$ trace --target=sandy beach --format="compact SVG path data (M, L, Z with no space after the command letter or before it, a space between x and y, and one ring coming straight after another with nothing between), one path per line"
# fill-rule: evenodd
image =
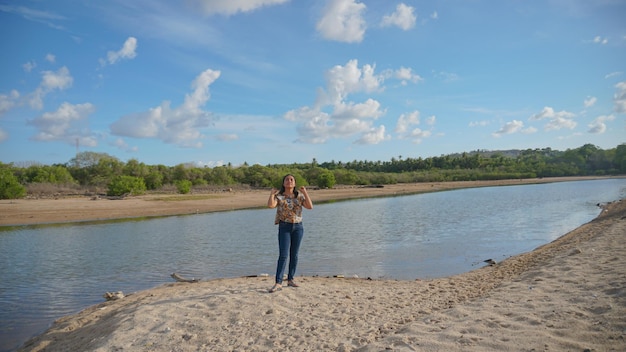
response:
M267 293L274 280L270 277L242 277L186 283L175 282L144 291L126 294L124 298L92 306L76 314L58 319L46 332L30 340L22 347L23 351L384 351L626 351L626 343L626 201L616 201L607 205L596 219L538 249L468 273L440 279L406 281L327 277L298 277L299 288L286 287L275 293ZM50 216L45 222L67 221ZM326 189L313 192L319 199ZM127 202L98 200L93 202ZM382 189L367 189L374 193Z

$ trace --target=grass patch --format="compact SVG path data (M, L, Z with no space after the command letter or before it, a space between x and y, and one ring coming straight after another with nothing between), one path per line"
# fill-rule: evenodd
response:
M161 196L149 199L152 201L167 201L165 202L174 201L180 201L201 200L205 200L218 198L220 196L214 195L174 195L170 196Z

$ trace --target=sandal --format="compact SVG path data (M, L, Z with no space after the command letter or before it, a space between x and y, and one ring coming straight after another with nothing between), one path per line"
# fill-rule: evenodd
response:
M267 292L271 293L275 293L274 292L282 290L282 285L277 283Z
M288 282L288 286L293 287L298 287L300 286L293 281L294 280L289 280Z

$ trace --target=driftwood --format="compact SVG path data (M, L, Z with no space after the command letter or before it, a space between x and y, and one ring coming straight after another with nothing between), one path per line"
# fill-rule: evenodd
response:
M171 276L172 278L178 282L194 283L199 282L199 279L191 278L193 279L188 279L183 277L176 273L172 273Z
M497 264L498 263L494 260L492 259L488 259L483 261L489 265L489 266L493 266Z
M107 292L103 295L103 299L104 298L108 301L116 300L124 298L125 296L122 291L119 291L115 292Z

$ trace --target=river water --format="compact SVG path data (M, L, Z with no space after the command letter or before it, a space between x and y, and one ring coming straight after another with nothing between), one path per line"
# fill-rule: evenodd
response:
M277 229L273 222L275 209L256 209L151 219L37 226L2 227L0 233L0 351L13 351L28 338L45 330L54 320L103 301L102 294L108 291L133 292L171 282L170 273L177 272L184 276L206 279L264 274L273 275L277 257ZM626 197L626 178L598 180L465 189L405 196L365 199L319 204L312 210L304 211L305 236L301 248L298 275L337 275L408 280L448 276L469 271L484 265L483 261L490 258L499 261L545 244L591 220L600 213L598 204Z

